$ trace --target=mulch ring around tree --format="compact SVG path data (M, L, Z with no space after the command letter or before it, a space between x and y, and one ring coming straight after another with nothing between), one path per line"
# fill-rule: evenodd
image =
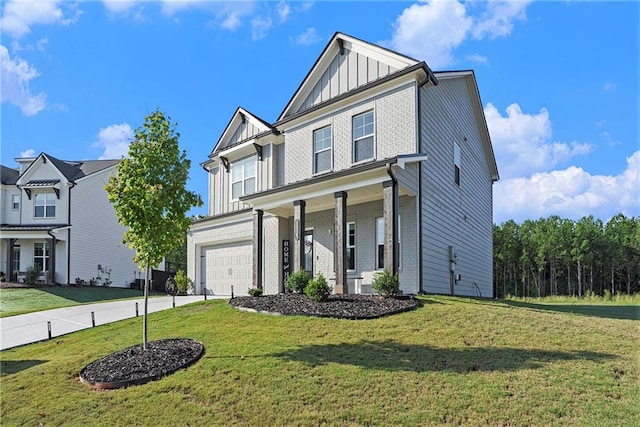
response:
M330 295L328 301L320 302L312 299L303 294L285 293L274 295L265 295L257 297L246 296L233 298L228 303L241 310L267 314L300 315L322 317L330 317L346 319L372 319L416 309L420 304L417 299L410 297L387 298L375 295L350 294L344 295Z
M106 356L91 363L80 371L80 380L85 384L96 389L114 389L143 384L167 376L196 362L204 353L204 345L200 342L187 338L175 338L148 342L146 351L143 351L142 344L136 345Z

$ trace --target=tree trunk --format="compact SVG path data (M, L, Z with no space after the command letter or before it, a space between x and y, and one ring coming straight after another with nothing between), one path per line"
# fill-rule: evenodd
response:
M147 263L146 267L144 289L144 300L143 323L143 351L146 351L148 342L147 333L147 325L148 303L148 298L150 277L150 272L149 263Z
M578 297L582 299L582 268L581 263L582 262L578 261L577 266L577 277Z

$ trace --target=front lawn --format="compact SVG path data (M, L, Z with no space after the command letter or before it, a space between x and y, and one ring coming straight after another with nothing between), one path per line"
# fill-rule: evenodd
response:
M431 296L420 298L423 306L413 311L374 320L347 320L293 316L270 316L238 311L222 300L200 302L149 315L149 340L186 336L203 342L207 353L194 365L156 382L113 391L95 391L79 382L77 373L91 361L141 342L141 317L101 326L48 341L0 352L2 371L2 425L377 425L552 425L619 426L640 425L639 321L626 318L549 310L498 301Z
M89 303L104 302L114 300L143 297L143 292L139 290L110 287L81 287L39 286L30 288L6 288L0 289L0 317L8 316Z

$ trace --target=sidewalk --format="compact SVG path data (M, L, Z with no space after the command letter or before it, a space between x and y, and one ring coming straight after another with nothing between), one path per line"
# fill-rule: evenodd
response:
M143 315L144 309L144 298L119 301L81 305L0 318L0 351L14 347L49 339L49 321L51 329L51 338L93 327L92 313L95 320L95 327L101 325L125 319L136 317L136 302L139 317ZM173 307L173 298L169 296L164 297L153 297L148 299L148 313L169 309ZM175 296L175 307L198 301L204 301L204 295ZM208 295L207 299L221 298Z

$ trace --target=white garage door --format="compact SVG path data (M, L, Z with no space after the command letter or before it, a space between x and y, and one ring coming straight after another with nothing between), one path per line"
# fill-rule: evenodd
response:
M234 295L247 295L248 289L252 287L252 261L253 253L251 241L243 241L203 248L201 258L203 262L202 271L205 282L203 285L209 294L230 296L232 292L232 285Z

